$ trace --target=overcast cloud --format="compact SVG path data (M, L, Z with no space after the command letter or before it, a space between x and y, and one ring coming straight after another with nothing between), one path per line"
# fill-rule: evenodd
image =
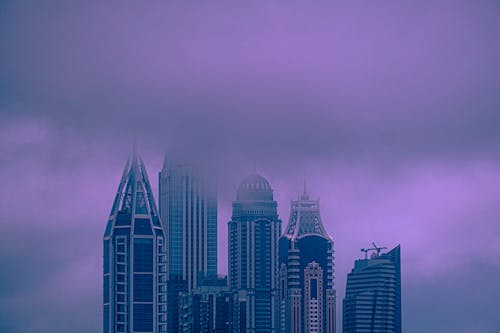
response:
M304 177L311 195L320 198L323 222L335 241L339 318L346 277L360 251L372 242L389 247L401 244L403 279L403 326L406 333L426 332L491 333L500 331L500 204L500 3L494 0L354 1L151 1L147 2L57 1L5 1L0 2L0 268L0 332L18 333L71 332L97 332L101 331L102 236L124 163L136 137L155 190L164 154L203 164L215 172L219 185L219 273L227 272L227 223L238 182L256 168L273 186L284 228L288 220L290 201L300 195Z

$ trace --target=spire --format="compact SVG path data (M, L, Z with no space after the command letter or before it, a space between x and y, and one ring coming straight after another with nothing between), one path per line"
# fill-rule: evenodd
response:
M137 158L137 140L135 137L133 142L132 149L132 156L136 158Z
M295 239L307 235L319 235L329 239L331 239L324 227L321 218L319 206L319 200L311 200L307 192L307 186L305 178L304 181L304 190L299 200L292 200L290 217L284 236Z
M169 160L166 153L165 153L162 166L162 170L163 170L167 169L169 164Z
M139 166L138 159L137 144L135 139L132 147L131 158L131 169L134 174L137 180L139 177Z
M110 215L112 216L120 212L131 214L149 214L154 216L158 216L156 205L152 193L151 187L143 161L138 155L136 142L134 142L131 154L125 166L112 209Z
M309 197L307 193L307 184L306 179L304 176L303 187L303 193L300 199L303 200L309 200Z

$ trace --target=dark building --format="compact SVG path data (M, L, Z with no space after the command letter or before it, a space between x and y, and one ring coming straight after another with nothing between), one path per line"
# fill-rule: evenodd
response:
M348 274L345 298L343 302L343 333L401 333L402 328L401 321L401 284L400 261L400 245L388 252L379 256L380 248L372 249L377 251L369 258L356 260L353 270Z
M168 278L168 318L169 332L174 333L179 328L178 317L178 295L182 292L188 292L198 288L200 279L217 276L217 201L216 190L214 182L206 177L198 170L188 165L176 164L165 159L162 170L159 175L160 212L168 241Z
M292 201L290 217L287 228L280 240L279 246L280 268L280 304L281 332L292 333L312 332L324 333L334 333L336 322L336 295L334 284L333 241L324 228L320 215L319 200L311 200L304 189L302 196L297 200Z
M103 333L126 332L167 332L167 314L166 316L167 294L166 286L167 278L167 251L163 228L156 207L144 164L135 152L126 164L110 214L104 236L103 323Z
M184 292L179 295L179 333L228 333L232 332L232 321L233 295L227 285L227 277L216 279L208 279L200 283L198 288L189 292Z
M277 204L273 197L273 191L267 180L259 175L253 174L243 180L237 190L236 199L233 203L232 220L228 223L229 253L228 259L229 285L235 297L236 309L233 314L233 332L267 333L279 331L278 294L278 241L281 230L281 221L278 217L277 210Z

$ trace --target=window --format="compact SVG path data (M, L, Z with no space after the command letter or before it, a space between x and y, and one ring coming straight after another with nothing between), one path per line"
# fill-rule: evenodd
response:
M104 277L103 289L103 299L104 303L108 303L109 301L109 275Z
M153 304L134 304L134 309L133 322L135 331L140 331L148 332L153 331Z
M134 274L134 294L133 299L134 297L134 302L153 302L153 274Z
M153 239L149 238L135 238L134 241L134 272L153 272Z

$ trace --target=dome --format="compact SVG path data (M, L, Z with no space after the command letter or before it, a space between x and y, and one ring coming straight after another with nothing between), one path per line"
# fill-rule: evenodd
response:
M273 192L271 187L268 181L263 177L257 174L251 174L244 179L240 184L237 191L237 200L273 200Z

